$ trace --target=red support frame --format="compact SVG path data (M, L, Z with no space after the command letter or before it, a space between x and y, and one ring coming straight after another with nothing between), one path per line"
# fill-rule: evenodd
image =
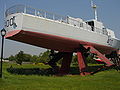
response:
M83 76L88 75L94 73L92 72L87 71L87 65L84 55L84 53L79 51L77 52L78 62L80 73L80 75ZM90 48L90 52L93 53L97 54L99 57L100 59L101 57L101 61L102 59L105 64L106 62L106 66L110 66L115 65L113 63L102 54L96 49L94 47L90 46L85 46L85 48L91 47ZM98 68L98 70L99 70L99 69Z
M62 64L59 72L59 75L67 75L68 74L70 70L70 66L72 59L72 55L74 54L70 52L66 52L63 56Z
M81 76L89 75L91 73L87 72L87 64L84 56L82 52L77 52L78 62L80 73Z
M90 52L93 53L97 54L101 60L105 63L106 63L106 66L110 66L115 65L113 63L102 54L96 49L94 47L90 46L84 46L87 47L85 48L90 47Z
M80 75L83 76L88 75L93 73L94 72L89 72L87 66L86 60L84 54L85 53L81 51L77 51L78 65L79 65ZM72 54L74 54L70 52L66 52L63 56L62 64L60 70L59 71L59 75L67 75L68 74L70 70L70 66L72 59ZM115 65L113 63L102 54L96 49L94 47L90 46L83 46L86 48L90 47L90 52L93 53L97 54L99 57L99 59L100 57L102 61L103 59L103 63L104 61L107 65L105 66L110 66Z

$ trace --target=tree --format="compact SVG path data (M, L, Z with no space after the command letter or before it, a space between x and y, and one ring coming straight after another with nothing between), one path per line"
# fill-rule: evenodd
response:
M76 66L78 65L77 55L73 55L72 60L72 64Z
M35 63L35 64L40 62L40 58L36 55L33 55L30 61L31 62Z
M42 53L39 55L40 61L42 63L50 61L49 54L50 56L50 51L48 49L46 52Z
M8 59L10 61L15 61L16 60L15 56L11 55Z
M15 54L16 59L16 63L20 64L21 66L22 64L23 59L24 61L24 53L25 52L21 51L16 55Z
M28 54L24 54L23 59L24 62L30 62L32 58L32 55Z

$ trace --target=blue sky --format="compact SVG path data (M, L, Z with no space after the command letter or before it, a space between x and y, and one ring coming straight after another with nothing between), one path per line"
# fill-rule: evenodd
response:
M9 7L17 4L21 4L33 7L38 9L42 9L51 12L56 13L62 15L70 15L68 16L83 18L81 19L88 20L94 18L93 11L90 6L90 0L0 0L0 29L2 29L3 28L4 18L3 19L4 6L6 3L6 8L10 8ZM120 0L93 0L98 7L98 19L103 22L105 26L113 30L118 38L120 39ZM10 55L15 54L21 50L25 51L26 53L33 54L38 54L43 51L45 50L41 48L29 45L17 42L16 41L6 40L5 45L5 53L4 57L8 57Z

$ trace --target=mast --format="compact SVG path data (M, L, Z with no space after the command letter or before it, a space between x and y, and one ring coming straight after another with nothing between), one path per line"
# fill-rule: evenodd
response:
M5 24L6 12L6 2L4 0L3 5L3 23L4 21L3 27Z
M91 7L93 8L94 12L94 19L97 20L98 20L97 13L97 7L94 3L93 5L93 0L91 0Z

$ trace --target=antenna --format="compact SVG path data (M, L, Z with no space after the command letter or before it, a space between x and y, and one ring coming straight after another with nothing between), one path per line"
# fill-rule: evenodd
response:
M6 3L4 3L4 20L6 16Z
M94 19L97 20L98 20L97 15L97 7L94 3L93 5L93 0L91 0L91 7L93 8L94 12Z
M3 23L4 21L3 25L4 27L5 23L6 11L6 2L4 0L3 5Z
M91 0L91 7L93 7L93 0Z

